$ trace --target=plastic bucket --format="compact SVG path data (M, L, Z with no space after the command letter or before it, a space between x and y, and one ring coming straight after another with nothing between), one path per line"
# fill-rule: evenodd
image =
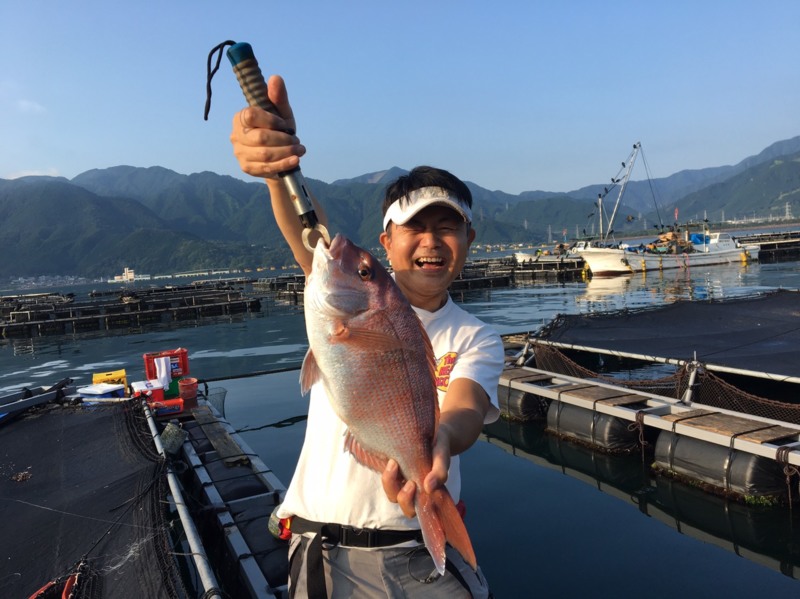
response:
M197 395L198 382L196 378L186 377L179 380L179 395L184 401L196 399Z

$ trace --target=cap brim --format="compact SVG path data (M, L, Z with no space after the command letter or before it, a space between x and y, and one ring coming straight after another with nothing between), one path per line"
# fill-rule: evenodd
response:
M395 201L389 208L384 216L383 227L385 231L390 221L400 225L406 223L423 209L436 205L447 207L458 213L467 223L471 222L472 217L470 208L445 190L441 188L424 188L410 192L408 196Z

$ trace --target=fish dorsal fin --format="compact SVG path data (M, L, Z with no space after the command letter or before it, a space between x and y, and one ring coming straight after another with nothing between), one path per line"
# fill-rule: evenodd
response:
M310 348L307 352L302 365L300 377L301 393L304 394L308 392L313 384L321 379L321 372L318 366L312 350Z
M382 473L385 469L388 461L387 457L380 455L376 455L364 449L349 429L345 432L344 449L350 453L361 464L377 472Z

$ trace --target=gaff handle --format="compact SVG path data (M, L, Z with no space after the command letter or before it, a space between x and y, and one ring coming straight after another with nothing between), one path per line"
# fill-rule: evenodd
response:
M250 43L236 43L228 48L227 55L230 61L241 88L249 105L258 107L277 116L280 116L276 106L269 100L267 92L267 85L251 47ZM293 135L295 131L286 131Z
M251 47L249 43L234 43L226 52L245 97L249 105L259 107L273 114L280 116L276 107L268 98L267 85ZM329 244L329 236L326 230L318 222L305 181L299 166L291 170L278 173L286 186L294 207L301 221L306 229L318 229ZM295 131L286 131L293 135Z

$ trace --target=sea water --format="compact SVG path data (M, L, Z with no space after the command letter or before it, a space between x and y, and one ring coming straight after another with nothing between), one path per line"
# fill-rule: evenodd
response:
M544 434L539 424L522 426L503 422L492 425L462 460L467 524L479 561L497 597L702 597L792 596L800 592L800 545L797 516L782 508L748 508L669 481L651 478L638 456L611 457L593 453ZM188 349L191 375L227 392L226 415L248 443L287 485L304 436L307 399L299 395L298 370L307 348L302 310L265 300L260 313L151 329L0 341L0 395L28 386L48 385L68 376L80 385L91 383L92 373L126 368L129 381L144 377L143 353L183 347ZM504 333L537 330L558 315L656 306L678 300L721 299L749 295L777 288L800 289L800 262L781 263L723 266L565 283L536 283L522 287L472 292L455 297L464 307ZM85 293L88 289L57 289ZM254 377L242 375L275 372Z

